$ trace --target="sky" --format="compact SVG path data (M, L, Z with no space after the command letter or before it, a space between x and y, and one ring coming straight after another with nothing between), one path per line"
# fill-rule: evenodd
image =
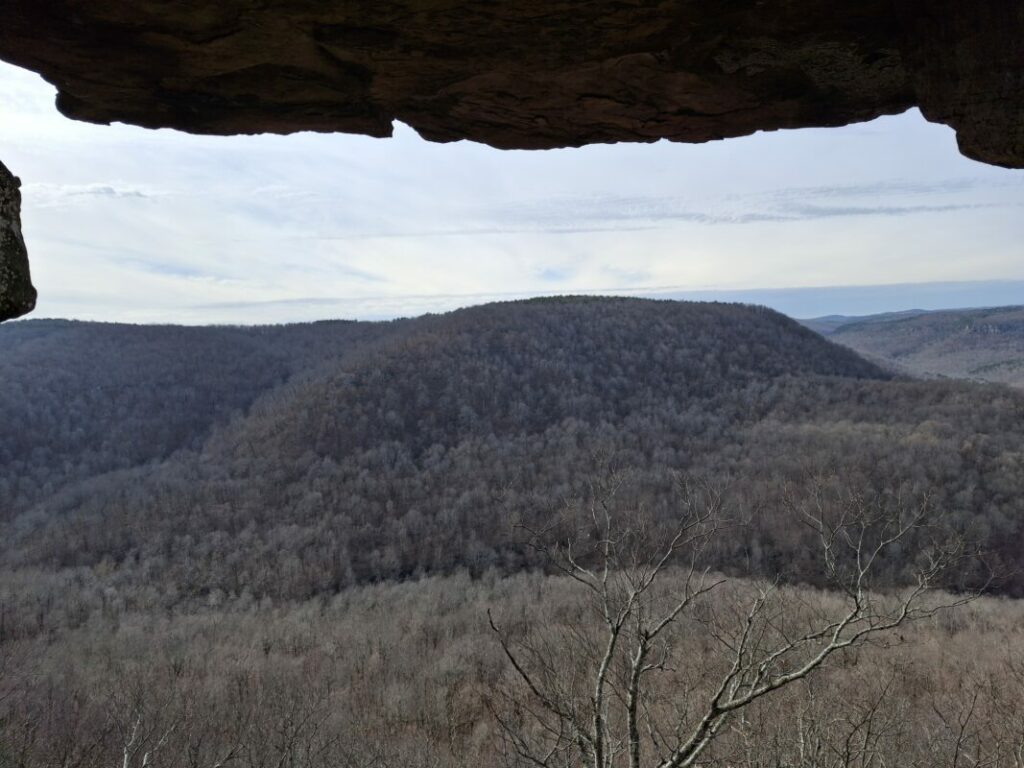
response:
M430 144L400 124L391 140L337 134L207 137L120 125L98 126L67 120L54 109L54 89L37 76L0 62L0 158L23 182L23 227L40 299L34 316L129 322L272 323L334 318L380 319L448 309L498 299L566 293L591 293L761 302L797 317L1024 303L1024 172L986 166L959 155L952 130L926 122L917 111L843 128L772 132L707 144L622 144L547 151L502 151L469 142Z

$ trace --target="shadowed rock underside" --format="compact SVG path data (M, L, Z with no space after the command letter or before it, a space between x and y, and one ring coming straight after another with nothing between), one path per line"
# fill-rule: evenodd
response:
M59 88L58 106L69 117L103 123L115 121L217 134L318 130L389 136L395 119L407 123L431 141L470 139L503 148L548 148L601 142L671 140L697 143L771 129L843 125L919 106L928 118L956 128L963 153L985 162L1024 167L1024 3L1008 0L519 0L317 0L137 0L1 0L0 58L41 73Z

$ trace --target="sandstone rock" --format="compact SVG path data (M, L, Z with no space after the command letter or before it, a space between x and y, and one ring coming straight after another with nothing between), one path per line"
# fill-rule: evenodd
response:
M58 107L70 117L102 123L114 121L216 134L314 130L389 136L395 119L407 123L431 141L469 139L505 148L545 148L601 142L669 140L699 142L779 128L843 125L920 106L928 118L955 127L963 153L990 163L1024 168L1024 4L1016 0L507 0L181 0L89 0L0 0L0 57L38 72L59 87Z
M0 321L6 320L23 315L35 308L36 292L31 282L27 255L21 232L20 213L20 181L0 162Z

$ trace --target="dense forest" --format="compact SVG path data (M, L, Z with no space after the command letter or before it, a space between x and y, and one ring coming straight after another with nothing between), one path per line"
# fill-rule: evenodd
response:
M161 605L208 599L310 598L362 583L459 571L510 573L538 565L514 530L539 521L610 468L629 468L634 502L665 518L673 514L672 483L680 472L724 487L744 524L708 558L714 568L813 581L817 565L804 560L805 535L784 510L783 498L822 475L884 503L900 494L926 495L974 539L989 546L1004 572L1023 564L1024 500L1019 492L1024 471L1024 395L996 386L898 379L775 312L748 306L616 299L569 298L503 303L394 323L326 323L278 328L143 328L27 321L0 329L3 376L0 390L4 569L41 571L117 590L120 599L156 601ZM1006 577L1001 588L1013 595L1024 593L1024 575Z
M164 459L180 449L200 449L214 427L245 411L258 396L302 372L315 370L321 359L335 361L381 334L381 325L344 322L257 328L140 326L44 320L0 325L0 503L5 520L60 489L95 476Z
M778 313L760 307L600 298L560 298L498 304L388 323L329 322L266 328L178 328L27 320L0 329L0 767L413 768L669 765L763 768L1010 765L1023 754L1020 604L1007 598L1024 594L1024 394L1005 386L898 377ZM578 724L588 708L599 713L600 740ZM600 663L607 632L622 633L622 648ZM608 704L594 705L594 676L607 683ZM613 590L597 575L611 561ZM799 672L826 650L829 663ZM628 533L610 533L613 515Z

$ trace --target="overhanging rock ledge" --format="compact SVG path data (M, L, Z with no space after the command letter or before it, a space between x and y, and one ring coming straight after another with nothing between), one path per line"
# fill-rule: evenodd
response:
M963 153L988 163L1024 168L1024 3L1019 0L311 0L88 0L0 0L0 58L38 72L59 88L58 106L68 117L103 123L115 121L217 134L318 130L388 136L396 119L434 141L469 139L504 148L546 148L618 141L708 141L770 129L843 125L919 106L927 118L954 127Z

